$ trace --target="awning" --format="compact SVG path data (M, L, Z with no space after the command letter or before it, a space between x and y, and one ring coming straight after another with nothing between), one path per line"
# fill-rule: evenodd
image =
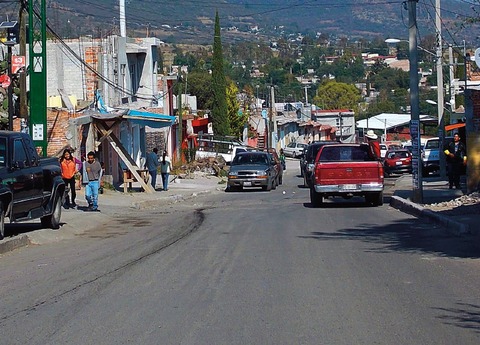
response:
M457 124L453 124L445 126L445 131L449 131L460 128L465 127L465 123L455 123Z
M145 126L148 126L152 128L160 128L172 126L175 122L176 118L175 116L166 115L147 112L135 110L129 110L127 114L122 117L128 120L133 123Z

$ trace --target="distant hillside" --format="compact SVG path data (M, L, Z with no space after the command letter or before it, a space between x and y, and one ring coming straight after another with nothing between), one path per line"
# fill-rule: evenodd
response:
M400 0L349 0L345 1L323 0L312 1L286 0L196 0L186 1L126 0L127 31L132 36L154 35L171 43L212 43L214 11L219 10L222 28L229 29L224 36L229 40L255 39L259 37L277 37L282 34L295 33L323 33L336 36L346 36L353 39L360 38L371 39L377 36L408 37L408 13ZM58 0L48 2L48 14L50 22L57 32L66 37L74 37L82 34L103 35L118 31L118 21L119 15L118 0L104 0L100 1L88 0ZM465 15L476 16L469 2L456 0L442 0L442 21L449 28L442 34L451 42L464 40L471 41L477 36L478 28L471 25L462 28ZM434 0L420 0L417 5L418 11L419 34L424 36L434 31ZM250 28L258 26L259 32ZM474 6L480 11L480 6Z

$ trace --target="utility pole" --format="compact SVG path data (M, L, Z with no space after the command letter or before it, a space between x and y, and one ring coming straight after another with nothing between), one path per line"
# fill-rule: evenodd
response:
M454 64L453 51L453 47L450 43L448 50L449 48L449 76L450 88L449 92L450 98L450 108L452 112L455 111L456 107L455 93L454 76Z
M410 68L409 72L410 86L410 101L411 113L410 130L412 146L412 178L413 190L412 201L416 203L423 203L422 164L420 154L421 142L419 100L419 87L418 72L417 35L416 8L417 0L408 0L409 24L409 56Z
M120 36L122 37L126 37L126 23L125 4L125 0L119 0L120 14Z
M437 77L437 99L438 121L439 152L440 177L443 181L446 177L446 158L444 154L443 155L445 131L444 126L444 96L443 73L443 52L442 47L441 24L441 15L440 0L436 0L436 36L437 50L436 54L437 60L436 59Z
M182 90L181 83L178 88L177 103L177 109L178 119L177 132L176 134L177 138L176 143L177 141L177 151L176 149L177 157L177 161L180 162L182 161L182 155L183 133L183 128L182 107ZM180 79L180 74L179 77Z
M29 35L30 39L29 50L30 82L30 90L36 90L30 93L30 132L35 145L41 148L41 155L47 156L47 70L46 49L46 0L29 0ZM37 16L36 9L40 9L39 17Z
M308 106L308 96L307 89L308 89L311 87L307 85L304 86L305 92L305 105Z
M274 139L274 135L275 135L277 129L275 128L277 127L276 122L275 97L274 92L274 87L275 86L271 85L270 90L270 111L269 132L269 137L268 139L270 148L275 148L276 144Z

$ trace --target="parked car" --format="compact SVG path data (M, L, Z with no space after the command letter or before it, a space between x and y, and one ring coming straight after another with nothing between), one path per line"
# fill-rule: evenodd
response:
M385 158L385 156L388 150L388 148L386 144L380 144L380 151L381 159Z
M301 175L303 178L304 187L311 187L311 182L312 173L314 166L314 162L317 154L321 147L325 145L336 144L340 142L334 141L318 141L310 144L306 147L302 156L300 160L300 165Z
M61 176L61 171L58 159L54 158L40 158L30 136L24 133L0 131L0 239L3 239L5 234L4 229L5 217L9 218L10 223L40 218L42 226L56 229L60 226L61 208L64 198L65 184Z
M384 173L382 163L370 156L368 145L362 144L337 144L335 145L323 145L317 155L315 161L315 165L312 177L312 185L310 189L310 198L311 204L315 207L320 206L326 197L330 197L339 196L347 199L356 196L364 196L366 203L376 206L383 206Z
M283 149L284 151L285 156L295 158L300 156L303 151L303 149L308 145L304 143L291 142Z
M304 173L306 162L305 158L308 147L312 144L308 144L303 150L300 156L299 155L300 161L299 160L300 168L300 177L304 177Z
M227 187L226 191L231 191L235 189L241 190L247 187L260 187L264 190L268 191L276 188L276 180L277 174L276 167L276 163L272 158L272 154L265 152L241 152L235 156L231 163L228 175Z
M434 137L426 140L422 150L421 156L422 162L422 175L427 177L430 173L438 171L440 168L440 152L441 150L443 155L444 149L440 150L439 148L439 137ZM453 141L453 137L445 137L444 143L443 147L447 147L449 143Z
M397 149L395 150L389 150L386 155L384 162L384 171L386 175L408 173L412 173L412 156L410 152L406 149Z

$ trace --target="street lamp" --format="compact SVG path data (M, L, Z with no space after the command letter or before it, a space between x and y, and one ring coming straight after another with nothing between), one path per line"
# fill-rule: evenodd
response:
M406 43L410 42L408 40L393 38L389 38L385 40L385 43L390 44L396 44L402 42L406 42ZM428 54L434 56L436 59L438 55L424 48L419 45L417 45L417 48Z

